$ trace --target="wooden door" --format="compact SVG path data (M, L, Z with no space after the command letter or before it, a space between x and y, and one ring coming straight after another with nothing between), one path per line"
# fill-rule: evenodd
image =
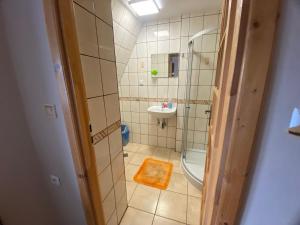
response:
M201 220L201 225L232 225L237 223L242 201L242 197L249 168L248 164L251 156L259 113L272 50L272 46L278 13L279 0L275 1L243 0L223 0L220 43L218 53L218 58L215 87L213 92L212 117L209 129L209 138L207 160L205 172L202 203ZM254 62L262 67L256 67ZM253 49L257 52L255 56ZM242 146L242 150L238 149Z

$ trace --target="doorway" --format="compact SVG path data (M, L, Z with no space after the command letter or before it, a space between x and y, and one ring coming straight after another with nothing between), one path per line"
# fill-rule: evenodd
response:
M121 222L127 207L127 202L125 168L121 143L120 116L117 83L117 73L114 60L113 23L111 15L101 13L101 9L107 9L109 5L103 0L102 5L90 4L78 0L74 2L57 3L59 21L62 31L62 41L64 48L63 60L70 77L65 77L69 83L68 97L73 96L73 112L77 119L74 123L78 125L79 138L85 142L81 147L86 150L82 152L83 167L88 169L81 178L90 178L87 183L89 196L87 203L92 207L91 214L96 218L97 224L112 224ZM221 147L218 162L208 148L207 161L204 179L204 192L205 190L203 217L204 224L211 224L212 213L219 213L219 208L211 204L211 197L216 195L216 181L221 179L224 174L219 170L226 165L226 154ZM224 55L229 54L233 48L229 43L241 43L240 47L244 50L244 42L245 34L241 35L238 29L234 29L234 22L243 20L235 16L239 13L234 6L236 2L224 2L225 13L229 14L227 18L223 15L223 23L232 25L220 39L220 43L227 43L226 47L229 52L225 52L220 59L224 60ZM159 147L154 150L150 147L139 144L130 144L125 148L129 153L140 154L136 151L145 151L147 156L151 156L155 154L162 158L168 155L168 160L178 160L178 153L174 153L169 150L163 151L156 151ZM164 209L160 210L159 202L168 199L172 203L172 194L154 193L153 196L158 196L155 210L159 213L153 212L151 224L158 216L158 224L167 220ZM219 97L226 93L225 91L235 80L239 86L240 76L236 79L230 79L228 83L224 82ZM188 223L188 211L184 204L179 204L187 212L184 220L176 218L169 218L173 223L179 222ZM222 71L226 70L232 72L229 65L241 65L241 61L236 64L234 60L231 64L221 63ZM84 76L89 73L101 74L101 79L93 80ZM100 91L86 88L87 81L92 85L98 84ZM154 102L158 102L158 90L151 84L149 90L156 91L157 95L153 97ZM131 188L142 196L148 192L138 191L143 188L136 187ZM197 215L191 218L200 218L199 206L195 211ZM186 199L190 198L187 183L186 188ZM228 37L230 28L234 31L233 36ZM240 14L246 17L249 8L245 6L245 14ZM228 105L230 110L235 110L235 105ZM98 155L96 144L101 144L99 153ZM176 186L179 182L174 182L174 188L182 189ZM219 135L222 130L218 130L214 135ZM198 198L197 202L200 206L200 197L192 196ZM105 156L108 164L103 165ZM133 157L128 164L133 164ZM138 163L141 158L135 157ZM225 135L226 127L221 135ZM157 142L161 136L157 134ZM270 49L265 50L270 54ZM130 89L128 93L135 91ZM207 189L208 185L213 189ZM137 200L138 205L142 201ZM237 96L241 93L236 91ZM171 182L169 187L173 188ZM276 9L272 8L271 13ZM127 192L130 191L127 185ZM227 59L232 60L232 56ZM109 78L105 77L109 73ZM225 98L221 102L226 102ZM99 116L101 111L103 116ZM225 121L229 121L227 116ZM106 154L102 151L106 149ZM210 145L210 139L207 144ZM137 213L128 211L133 214Z

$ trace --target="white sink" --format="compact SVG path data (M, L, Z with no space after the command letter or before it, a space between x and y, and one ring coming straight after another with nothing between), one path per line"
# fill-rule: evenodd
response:
M176 107L172 107L171 109L167 108L162 108L162 106L152 106L148 108L148 112L151 114L155 117L159 119L165 119L170 118L176 115Z

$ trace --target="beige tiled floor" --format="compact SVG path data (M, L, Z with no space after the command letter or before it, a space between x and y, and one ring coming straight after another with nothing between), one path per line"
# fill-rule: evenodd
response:
M129 154L125 161L126 179L128 204L129 206L122 220L121 225L188 225L199 225L201 205L201 192L188 182L183 173L180 166L180 153L174 152L173 150L145 145L130 143L123 150ZM168 187L166 191L135 183L132 178L146 157L151 157L172 162L173 164L173 173Z

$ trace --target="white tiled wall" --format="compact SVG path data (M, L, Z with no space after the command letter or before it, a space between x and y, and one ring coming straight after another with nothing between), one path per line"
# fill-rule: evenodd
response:
M187 60L187 44L190 37L201 30L211 27L218 27L220 16L219 11L214 13L204 14L189 14L157 21L153 21L143 25L139 34L127 65L124 72L119 80L119 92L121 97L131 97L129 99L121 101L121 107L122 121L128 124L131 132L130 141L137 143L147 144L164 147L180 149L182 140L183 118L183 104L178 104L178 111L177 118L170 119L166 128L163 130L157 126L155 118L153 118L147 113L147 109L150 105L161 104L160 98L172 98L175 102L185 99L186 90ZM191 100L210 100L216 64L216 48L218 40L218 32L216 31L196 40L194 50L198 53L194 54L192 84L190 92ZM192 104L189 122L189 147L200 148L204 148L207 141L206 134L208 122L208 118L204 111L209 109L209 105ZM150 74L151 68L151 54L158 54L161 53L181 53L179 78L152 78ZM161 31L168 32L168 36L160 36L156 35ZM144 98L135 100L132 98ZM156 101L152 98L158 98Z
M113 35L111 4L110 0L76 0L74 3L75 16L83 74L91 127L91 135L93 136L102 132L107 129L110 125L118 123L120 119L120 111L118 93L118 86ZM119 223L127 207L126 186L124 180L125 174L122 147L121 132L120 128L118 128L98 142L94 142L94 150L96 161L98 178L104 215L105 223L115 225Z
M121 77L124 71L127 64L133 48L136 42L138 34L140 31L142 24L123 4L120 0L112 0L112 9L113 21L114 33L115 49L116 55L117 71L118 77Z

